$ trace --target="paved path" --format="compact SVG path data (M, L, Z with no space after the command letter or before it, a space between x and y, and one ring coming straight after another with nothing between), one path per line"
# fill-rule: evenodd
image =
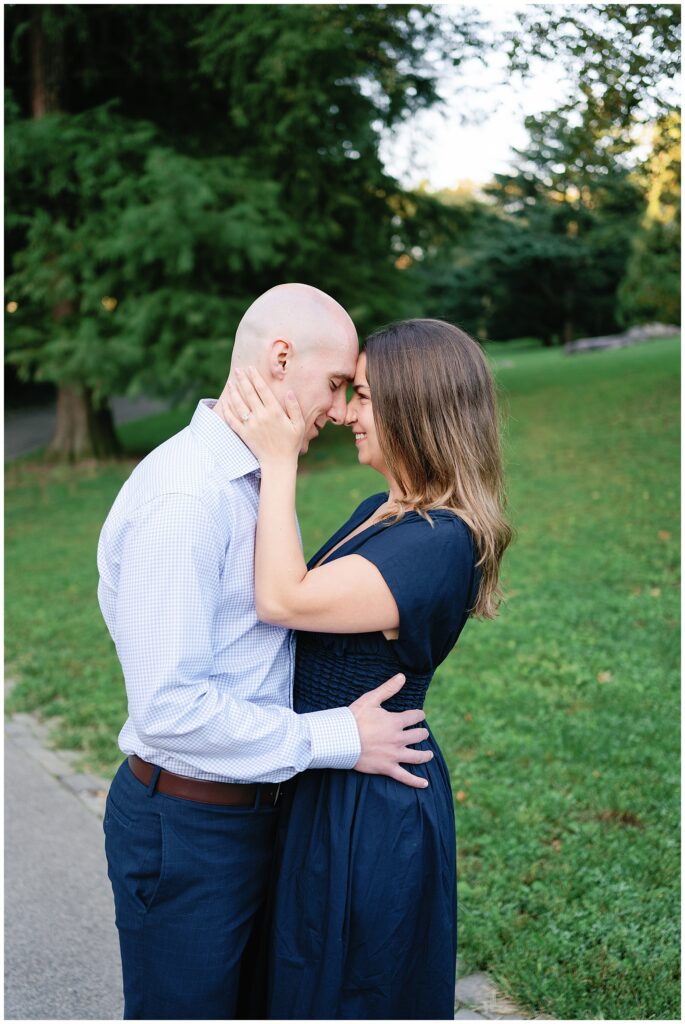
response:
M5 459L11 459L26 455L46 445L51 439L55 422L56 408L54 404L48 407L6 411L5 417ZM137 420L168 408L167 404L157 400L142 397L138 399L114 398L111 403L114 420L116 425Z
M519 1010L513 1002L499 992L488 975L484 973L476 973L459 978L459 965L455 996L455 1020L519 1020L530 1019L528 1015ZM554 1019L543 1015L531 1018L537 1020L549 1020Z
M119 955L110 884L106 872L101 821L94 803L92 811L78 795L51 774L46 764L37 759L37 748L24 729L5 733L5 1019L62 1019L93 1020L121 1019L123 1012Z

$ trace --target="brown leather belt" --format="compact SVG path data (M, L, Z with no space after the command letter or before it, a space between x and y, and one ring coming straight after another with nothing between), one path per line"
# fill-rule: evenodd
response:
M161 769L155 790L163 794L192 801L213 804L246 806L255 805L259 793L259 806L274 806L280 794L281 784L269 783L241 784L192 779ZM137 754L128 755L128 764L134 776L143 784L150 785L156 766L141 759Z

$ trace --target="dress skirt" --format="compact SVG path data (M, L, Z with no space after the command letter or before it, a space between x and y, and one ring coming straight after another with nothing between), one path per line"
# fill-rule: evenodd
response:
M429 778L428 789L413 789L387 777L333 769L306 771L287 784L280 817L268 928L268 1018L278 1019L454 1019L457 902L455 824L448 768L432 735L417 747L433 749L433 761L411 767L412 773Z

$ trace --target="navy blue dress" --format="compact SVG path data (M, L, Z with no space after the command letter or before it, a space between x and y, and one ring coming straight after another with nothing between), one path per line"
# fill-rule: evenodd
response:
M456 945L456 836L449 772L433 734L420 747L434 750L432 761L406 768L430 780L427 790L413 789L387 777L333 769L307 771L288 783L280 817L267 927L268 1015L270 1019L453 1019ZM346 705L399 671L406 673L406 685L383 706L392 711L421 707L435 669L456 643L476 596L478 579L471 530L456 514L441 509L431 514L434 526L412 511L396 524L374 524L337 548L330 559L356 553L376 565L394 596L400 613L399 639L390 641L380 632L357 634L298 633L294 704L299 713ZM372 515L388 496L381 493L368 498L309 562L311 569L334 545Z

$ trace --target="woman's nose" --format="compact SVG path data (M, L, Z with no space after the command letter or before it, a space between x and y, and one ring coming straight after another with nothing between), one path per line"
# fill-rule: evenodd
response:
M345 425L351 425L357 418L356 414L356 410L354 408L354 401L355 400L351 399L347 406L344 421Z

